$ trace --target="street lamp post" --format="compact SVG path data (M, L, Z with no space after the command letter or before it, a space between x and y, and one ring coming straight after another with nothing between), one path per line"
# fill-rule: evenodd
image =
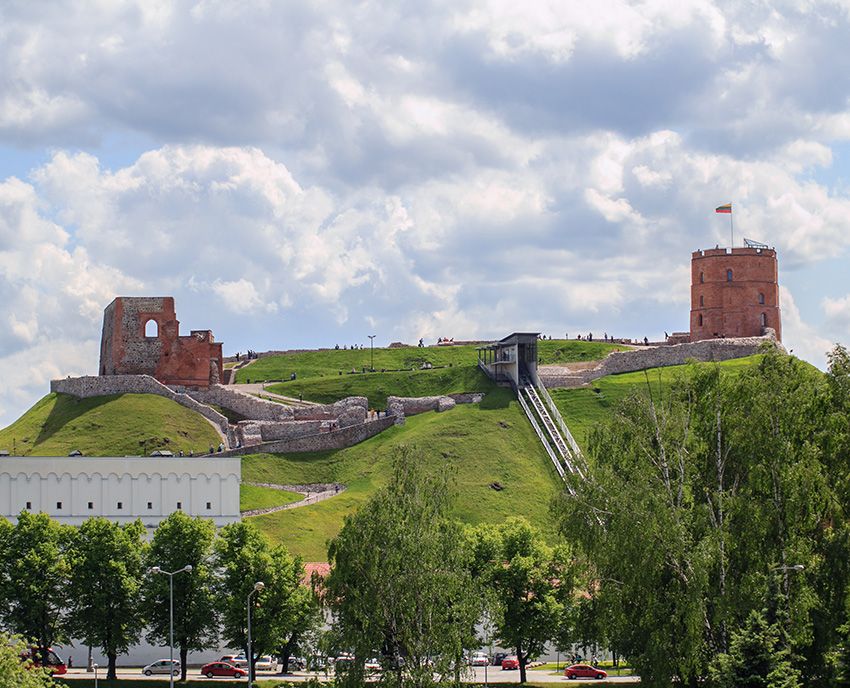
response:
M166 571L157 566L151 568L149 573L167 575L169 578L169 639L170 653L169 682L170 688L174 687L174 677L173 654L174 645L173 634L173 579L174 575L183 572L191 573L193 566L187 565L173 572Z
M247 645L248 657L247 655L249 669L248 670L248 683L250 687L253 683L254 679L254 672L253 651L251 635L251 599L254 594L264 590L265 584L261 581L256 582L247 599Z
M93 666L94 674L94 688L97 688L98 684L98 664L95 663L91 666Z
M370 368L372 372L374 372L373 343L376 335L367 335L370 340Z

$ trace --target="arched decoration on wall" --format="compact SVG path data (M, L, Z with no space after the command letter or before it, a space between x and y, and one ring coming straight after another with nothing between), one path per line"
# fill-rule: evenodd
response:
M159 327L158 322L154 319L150 319L145 323L144 330L144 336L147 338L157 338L159 334Z
M758 296L758 302L760 305L764 305L765 303L765 297L763 293L759 293Z
M767 327L767 317L766 313L762 312L760 316L760 323L761 327Z

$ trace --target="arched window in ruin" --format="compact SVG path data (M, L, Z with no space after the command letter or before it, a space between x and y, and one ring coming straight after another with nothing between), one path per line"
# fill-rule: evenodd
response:
M760 305L764 305L765 303L765 297L763 293L759 293L758 296L758 302Z
M767 327L767 318L766 313L761 313L760 317L760 321L761 327Z
M156 320L150 319L145 323L144 336L148 338L158 338L158 324Z
M704 273L702 272L700 272L700 278L699 276L700 283L704 283Z
M703 316L702 314L698 314L698 326L702 327L703 325Z
M732 282L733 280L733 273L732 269L727 269L726 276L726 281L728 282Z
M704 307L704 296L702 295L700 295L699 299L700 307Z

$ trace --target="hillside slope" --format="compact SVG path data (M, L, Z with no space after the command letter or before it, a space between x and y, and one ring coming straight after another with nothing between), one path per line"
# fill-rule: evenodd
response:
M0 448L9 450L13 454L42 456L64 456L73 450L78 450L89 456L145 455L156 449L201 453L206 453L210 446L218 446L220 436L205 418L171 400L157 395L137 394L112 395L79 400L70 395L50 393L43 398L11 425L0 431Z
M476 346L433 347L375 348L372 353L369 348L341 350L321 350L265 356L238 370L236 374L236 382L242 383L250 381L289 380L293 372L300 379L327 376L339 377L367 370L373 357L375 371L419 370L425 362L435 366L476 366L477 359ZM538 343L538 350L541 363L561 363L579 361L600 360L612 351L621 350L625 347L599 342L591 342L572 340L543 340Z
M345 516L357 508L385 482L393 450L403 444L414 445L429 465L451 476L454 494L453 514L468 523L500 522L509 515L524 515L539 526L553 540L556 534L547 514L551 498L560 487L560 481L510 390L495 390L487 395L481 405L462 405L441 414L432 412L408 418L405 425L394 427L356 446L337 451L308 454L246 456L243 461L243 480L281 484L340 482L348 488L339 495L311 506L255 517L254 521L272 540L284 543L293 551L309 560L326 560L326 542L338 532ZM498 482L504 489L498 491L489 486Z

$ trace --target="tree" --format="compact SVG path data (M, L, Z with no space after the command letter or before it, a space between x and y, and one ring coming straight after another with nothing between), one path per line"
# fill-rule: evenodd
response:
M589 440L588 480L575 484L577 496L561 497L562 529L591 573L594 608L606 624L609 643L629 656L646 686L667 686L672 679L684 685L701 685L715 657L729 655L732 641L746 626L751 612L769 608L768 601L782 598L789 632L781 639L791 666L806 672L809 686L824 680L824 658L814 626L838 628L834 612L827 612L821 592L832 587L835 601L846 594L846 571L825 572L829 561L846 570L847 551L836 536L846 524L846 504L836 487L846 483L846 464L829 458L833 434L824 424L826 381L820 373L792 357L770 350L757 364L732 375L722 375L716 365L693 365L667 390L650 384L620 405L613 420L598 427Z
M515 650L520 667L520 683L526 683L526 666L530 658L540 655L548 642L557 635L565 610L565 601L573 592L572 575L564 549L554 549L545 544L541 533L523 518L511 517L502 526L483 526L480 530L482 540L490 544L478 550L488 561L486 579L500 608L496 624L496 633L500 643Z
M223 639L231 646L243 648L253 667L258 657L276 650L286 643L293 630L303 623L302 615L313 603L300 592L305 569L300 559L291 555L284 546L271 546L256 527L249 520L224 526L215 545L215 562L220 574L216 586L217 600L221 609L221 627ZM265 584L262 591L252 596L252 617L251 630L252 648L248 648L247 627L247 606L249 596L257 581Z
M178 574L173 580L174 607L174 640L179 650L182 680L186 680L188 651L202 651L216 643L218 635L217 610L214 592L215 572L210 563L215 536L215 525L210 519L193 518L181 511L175 511L158 525L146 555L146 567L158 566L167 571L177 571L187 565L193 566L191 572ZM167 575L151 575L146 579L143 591L145 618L148 630L147 641L167 646L169 640L169 583Z
M145 529L140 520L121 526L102 517L94 517L86 520L74 534L68 557L70 565L70 624L75 634L90 646L99 647L108 658L107 679L116 679L116 659L138 641L141 633L142 621L140 602Z
M359 661L342 676L343 683L357 686L364 678L363 659L377 655L384 670L377 679L383 685L419 687L433 685L435 673L441 680L453 674L457 682L464 650L475 642L474 626L482 611L480 589L471 574L471 550L466 547L462 527L447 516L449 494L445 476L427 472L420 456L412 448L402 448L394 455L389 483L354 514L346 517L342 530L329 546L331 571L324 583L324 600L333 614L337 645L353 652Z
M33 514L25 510L19 515L17 524L5 533L5 547L1 564L3 572L0 577L3 620L9 630L36 644L42 654L42 663L46 666L48 648L66 639L68 568L66 552L71 529L60 525L44 513Z
M12 637L4 633L0 633L0 688L57 688L57 684L51 679L47 670L34 667L31 661L21 662L21 655L28 650L27 645L18 638Z
M309 641L318 628L320 617L320 611L317 598L312 589L304 585L294 591L291 603L292 613L290 626L283 636L284 640L278 651L284 672L288 672L289 659L302 649L305 643Z

